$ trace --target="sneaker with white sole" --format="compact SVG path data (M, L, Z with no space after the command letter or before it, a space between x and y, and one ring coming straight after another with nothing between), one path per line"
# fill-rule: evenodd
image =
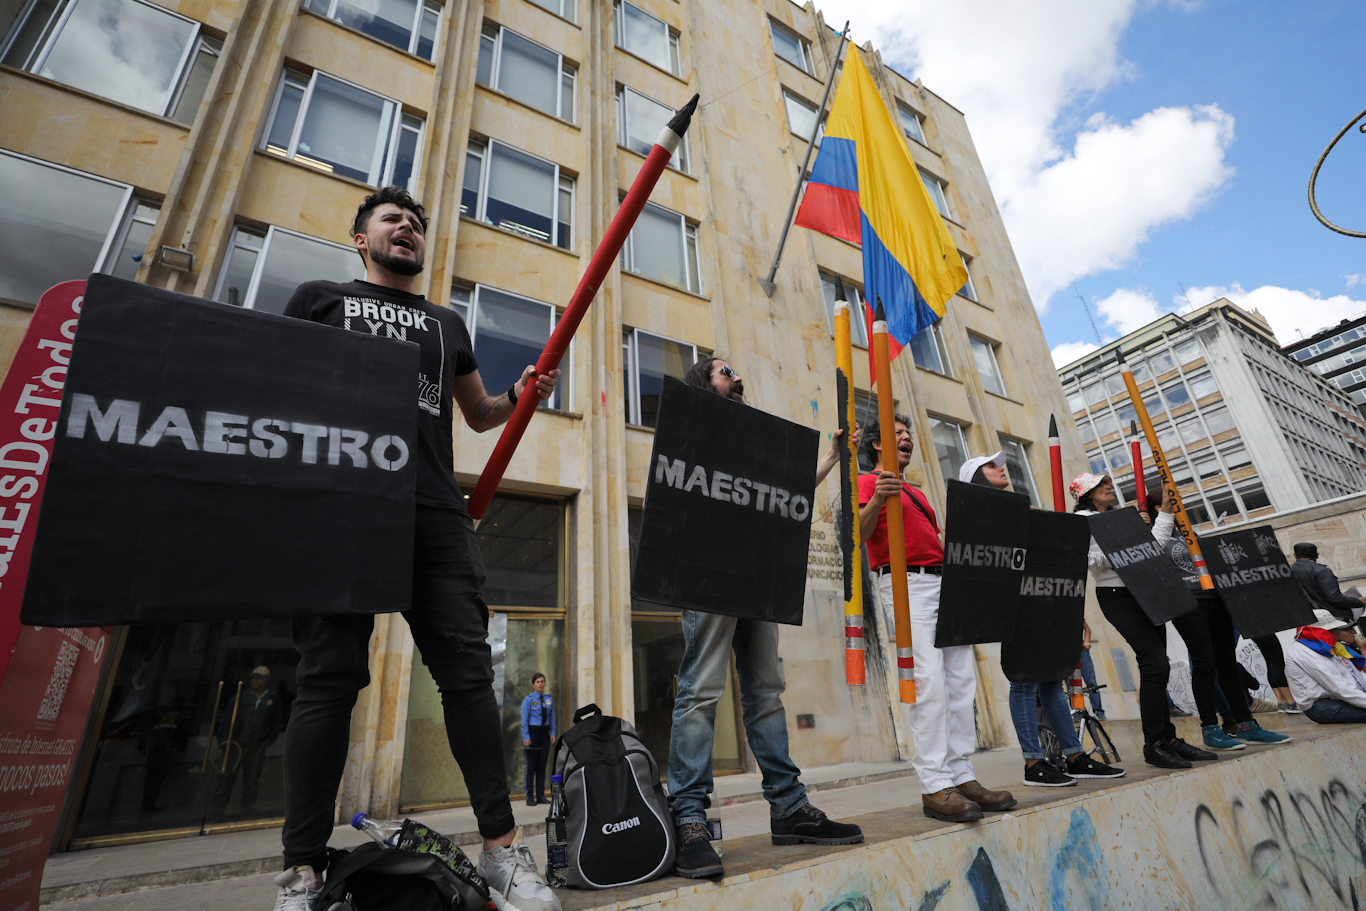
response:
M1060 771L1045 761L1041 761L1026 766L1023 785L1039 787L1067 787L1076 785L1076 780L1070 776Z
M322 886L321 878L310 865L302 865L289 868L273 879L279 888L276 902L273 911L312 911L313 900L318 896Z
M1202 726L1202 738L1204 747L1211 750L1222 751L1234 751L1247 749L1246 743L1224 731L1218 724Z
M1296 702L1291 702L1289 703L1278 703L1278 712L1285 714L1303 714L1303 711Z
M494 906L502 911L561 911L561 904L538 870L536 861L529 846L522 842L519 828L511 845L481 851L477 872L488 883Z
M1125 777L1128 773L1122 769L1096 761L1086 753L1077 753L1068 758L1064 763L1062 770L1066 775L1078 779L1116 779Z

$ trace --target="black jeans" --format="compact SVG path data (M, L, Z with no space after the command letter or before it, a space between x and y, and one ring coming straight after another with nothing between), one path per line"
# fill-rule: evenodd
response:
M1285 665L1283 653L1279 640L1275 634L1270 634L1252 640L1262 652L1266 663L1268 682L1272 688L1288 688L1288 681L1285 674Z
M441 692L449 747L462 771L482 837L497 838L514 828L501 739L501 719L492 686L491 650L487 642L488 612L482 593L485 572L470 518L464 511L417 506L416 515L412 607L404 613L423 661ZM334 803L347 758L351 714L359 691L369 683L368 646L374 623L371 614L297 618L293 623L293 641L301 656L297 673L298 692L286 733L284 780L286 819L282 834L285 867L308 864L320 871L326 867L326 847L333 828Z
M550 730L548 725L527 727L531 746L524 748L526 762L525 783L525 794L528 799L534 798L540 802L544 802L545 772L550 750Z
M1166 690L1170 669L1166 648L1166 627L1154 625L1126 587L1097 587L1096 594L1102 613L1134 650L1139 670L1139 705L1145 744L1170 741L1176 733L1169 716Z
M1237 723L1251 720L1252 716L1238 670L1233 644L1234 640L1233 622L1221 598L1214 596L1198 596L1196 609L1171 621L1186 644L1191 660L1192 689L1202 725L1217 724L1218 691L1215 686L1216 678L1228 702L1231 720Z

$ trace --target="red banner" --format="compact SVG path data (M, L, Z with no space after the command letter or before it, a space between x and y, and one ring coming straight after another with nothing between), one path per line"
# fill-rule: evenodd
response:
M42 874L110 638L107 630L20 627L19 616L37 519L85 283L71 280L52 287L42 296L0 389L0 681L0 853L0 911L33 911L38 905Z

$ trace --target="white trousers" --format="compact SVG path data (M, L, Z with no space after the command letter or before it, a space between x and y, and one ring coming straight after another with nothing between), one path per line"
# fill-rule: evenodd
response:
M923 793L932 793L976 779L970 757L976 746L974 708L976 681L972 646L958 646L942 649L934 647L940 597L941 577L930 574L907 574L917 702L908 708L914 752L912 761ZM892 575L879 576L879 592L889 642L895 645L895 625L892 594Z

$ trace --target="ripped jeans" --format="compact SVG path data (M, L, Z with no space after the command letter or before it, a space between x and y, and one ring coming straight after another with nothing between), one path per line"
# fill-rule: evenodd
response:
M412 607L404 613L423 661L441 691L447 736L452 753L463 774L480 832L486 838L497 838L514 828L501 735L501 721L492 687L491 651L487 641L488 610L481 593L485 572L471 520L463 509L416 508ZM285 822L282 832L285 867L307 863L320 872L327 864L326 846L333 829L334 806L347 758L352 710L360 690L370 683L368 664L373 615L351 615L297 618L293 622L293 641L301 656L296 679L298 692L287 727L284 762Z

